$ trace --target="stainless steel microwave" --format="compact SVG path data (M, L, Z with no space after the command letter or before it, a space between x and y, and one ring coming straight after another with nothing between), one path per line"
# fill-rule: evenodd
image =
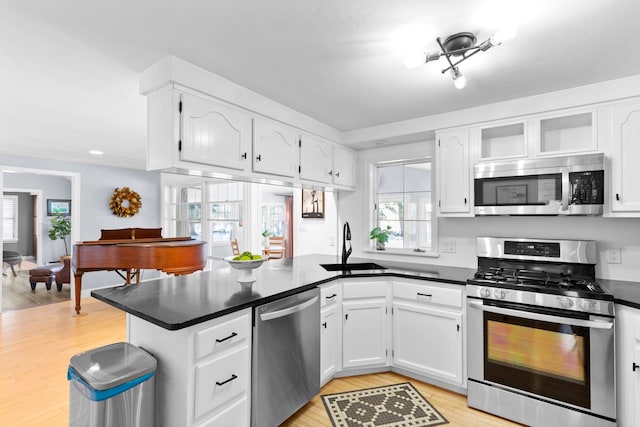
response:
M594 154L476 163L474 167L474 194L476 215L602 215L604 203L604 154Z

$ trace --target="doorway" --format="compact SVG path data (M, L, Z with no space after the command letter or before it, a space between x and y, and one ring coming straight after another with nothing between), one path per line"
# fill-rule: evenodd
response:
M2 287L0 287L0 311L21 309L43 304L73 299L75 293L70 283L63 286L63 291L59 293L55 281L50 290L46 290L46 283L36 283L35 292L31 292L31 285L29 279L29 270L39 265L46 265L59 260L61 255L72 247L71 243L79 239L80 198L80 173L73 172L11 166L0 166L0 188L4 194L11 193L27 195L30 200L29 207L22 209L18 214L17 221L29 227L22 227L23 231L18 241L5 241L4 224L0 223L0 239L4 249L20 253L21 262L14 266L16 276L3 261ZM62 241L51 241L47 235L50 217L46 216L46 199L64 199L71 199L71 233L68 237L66 248ZM51 185L56 182L66 188L63 193L51 189ZM2 205L0 207L0 213L4 214ZM24 254L18 251L19 246Z

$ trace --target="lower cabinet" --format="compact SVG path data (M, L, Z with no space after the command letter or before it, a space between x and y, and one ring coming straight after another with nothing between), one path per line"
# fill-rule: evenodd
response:
M352 280L343 282L342 299L342 369L387 365L389 351L388 349L389 321L387 303L388 281L360 281Z
M458 385L463 385L462 336L462 314L430 307L425 305L393 301L393 366L402 367L423 375L440 379Z
M622 427L634 427L640 425L640 406L637 402L640 398L640 310L621 305L616 305L616 358L617 416L617 424Z
M320 323L321 332L320 337L321 342L320 367L320 384L323 385L331 379L339 369L339 365L340 361L339 356L340 352L339 339L339 324L340 320L339 311L339 284L334 283L321 286L320 291L321 302Z
M130 343L143 347L158 359L156 378L156 426L250 426L251 354L251 310L247 309L236 313L176 331L167 330L137 317L127 314L127 335Z
M465 384L463 324L463 287L449 284L426 281L399 280L393 282L393 366L404 368L421 375L443 381L462 388Z

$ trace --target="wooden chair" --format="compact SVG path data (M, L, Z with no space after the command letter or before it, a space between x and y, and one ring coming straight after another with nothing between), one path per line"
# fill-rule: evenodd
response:
M265 256L269 259L279 259L284 258L285 254L285 238L282 236L279 237L275 236L271 236L269 239L269 245L264 251Z
M240 252L238 244L237 239L233 239L232 241L231 239L231 244L232 252L234 256L240 255Z

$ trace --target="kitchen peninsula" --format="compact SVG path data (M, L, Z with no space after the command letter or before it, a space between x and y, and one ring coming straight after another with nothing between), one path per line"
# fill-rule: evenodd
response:
M237 281L237 270L225 268L183 276L167 277L134 285L94 290L92 296L127 312L127 340L148 350L158 359L156 418L166 425L214 425L224 420L231 420L234 425L249 425L251 377L252 313L254 307L317 287L332 286L340 282L354 282L358 289L381 289L385 295L391 292L385 282L401 279L406 290L418 281L435 290L441 284L447 305L453 294L454 305L459 304L461 310L465 282L474 272L470 269L403 263L383 263L386 269L327 272L319 264L340 262L337 257L325 255L309 255L276 261L269 261L255 271L256 280L251 289L243 289ZM460 356L458 377L463 380L462 346L455 346ZM388 370L392 358L388 357L382 363L374 364L378 370ZM454 341L462 343L462 332L459 327ZM455 321L462 327L461 311ZM440 297L436 292L434 297L436 304ZM367 367L356 363L359 370ZM384 337L390 333L389 328L384 331ZM349 263L362 261L355 259Z

